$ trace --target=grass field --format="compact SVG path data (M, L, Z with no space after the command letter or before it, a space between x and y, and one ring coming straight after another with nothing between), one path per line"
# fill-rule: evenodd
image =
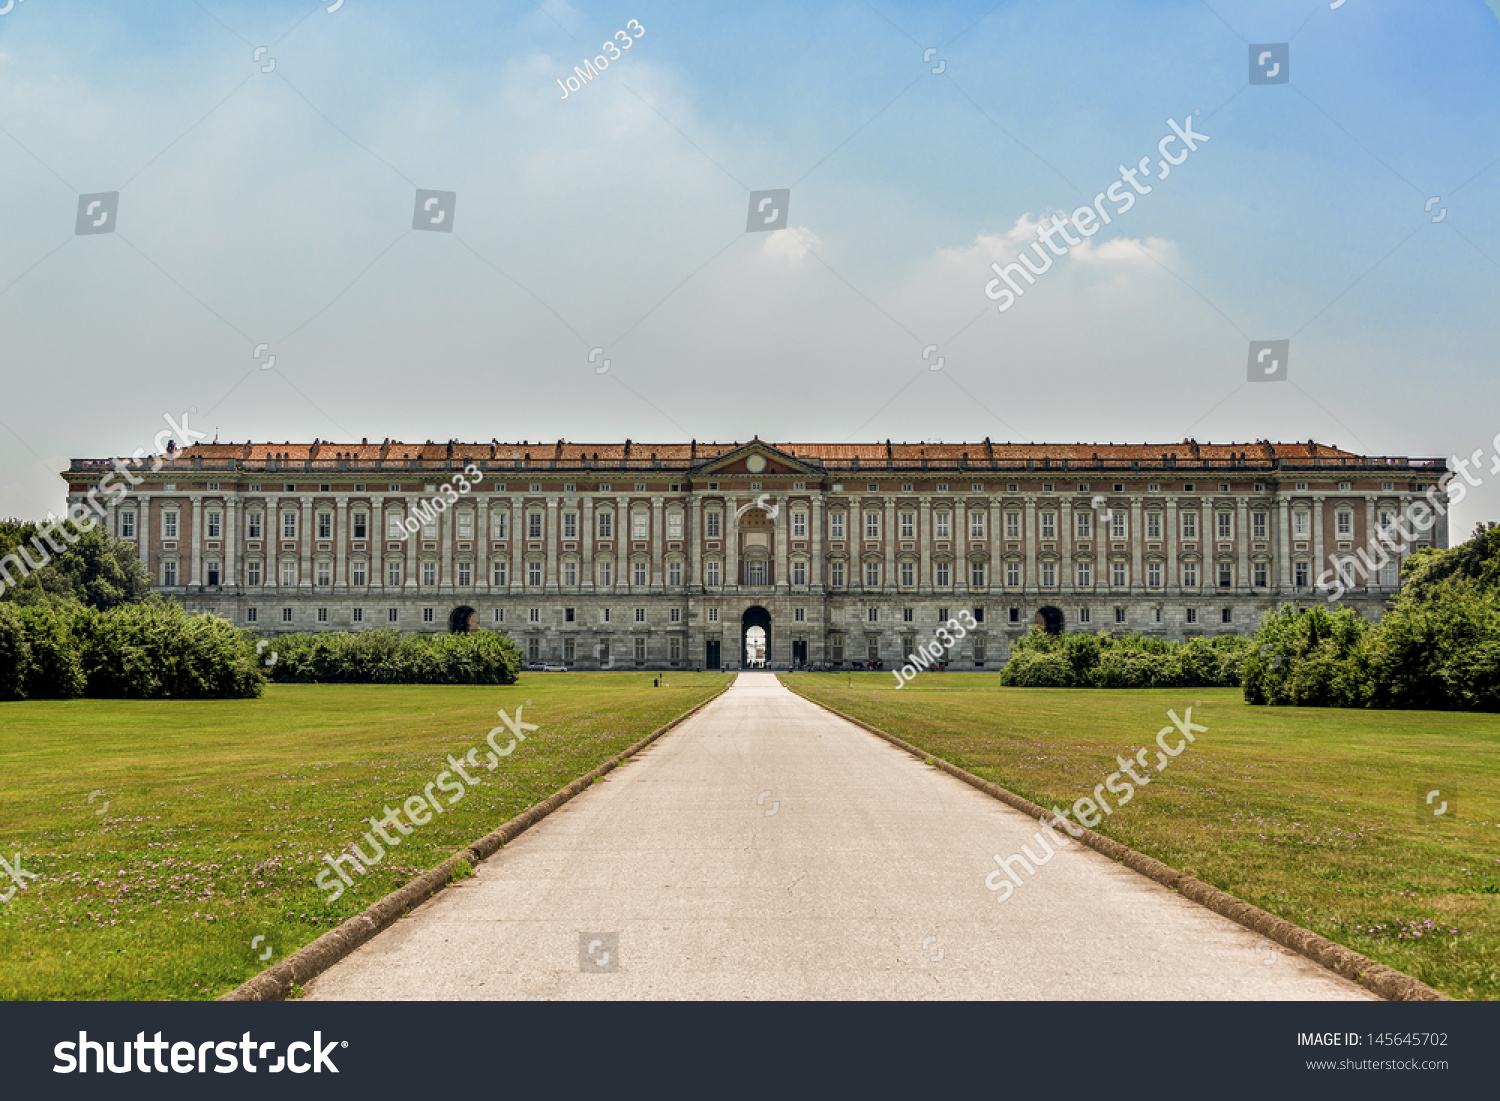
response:
M224 993L708 697L730 678L713 674L670 674L668 687L652 688L653 674L528 674L509 687L317 686L271 685L260 700L199 702L96 700L0 703L0 855L37 876L0 905L0 999L210 999ZM370 829L365 819L416 794L472 747L481 751L502 707L514 717L518 706L536 729L445 814L414 830L333 904L314 882L323 854L336 855ZM0 870L0 896L15 887Z
M1118 690L1004 688L993 676L924 674L898 692L890 673L875 674L800 674L781 677L787 685L1049 808L1069 806L1119 769L1115 758L1154 745L1171 709L1210 729L1097 827L1098 832L1462 999L1500 999L1500 715L1249 707L1236 689ZM1420 810L1430 789L1441 788L1451 811L1440 818Z

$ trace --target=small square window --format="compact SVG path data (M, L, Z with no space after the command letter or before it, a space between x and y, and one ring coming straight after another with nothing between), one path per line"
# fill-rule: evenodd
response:
M401 492L401 486L397 483L388 483L388 492L396 493L397 492Z
M643 607L638 607L634 609L634 623L646 623L646 609Z
M250 623L254 623L258 622L258 609L252 608L246 610L246 622Z
M1183 483L1183 492L1191 493L1195 491L1195 483Z
M971 490L974 492L983 492L984 487L982 483L971 483Z
M878 621L878 608L872 606L867 609L867 621L873 623Z
M575 609L570 607L564 609L564 622L575 622Z
M937 611L937 618L939 623L945 623L949 618L949 609L945 608L939 608Z
M293 609L289 607L282 609L282 622L293 622Z
M1054 483L1044 483L1042 487L1043 492L1048 493L1052 493L1054 490Z
M430 623L434 622L434 608L424 608L422 612L422 621L425 623Z
M1113 493L1123 493L1125 488L1123 483L1113 483Z
M1219 492L1223 494L1231 493L1232 488L1230 483L1221 483L1219 487Z
M529 491L532 493L540 493L542 490L542 483L530 483Z
M1266 489L1266 483L1254 483L1254 491L1258 493L1263 493Z
M640 493L648 491L646 483L635 483L635 492Z
M1160 483L1148 483L1148 492L1155 493L1160 492Z
M718 608L709 608L707 611L707 621L711 623L716 623L720 621Z
M674 623L681 623L681 609L677 607L669 608L669 622Z
M937 483L936 487L936 491L940 493L947 493L949 489L948 483Z
M805 608L798 607L794 609L793 616L794 622L805 622Z
M876 483L867 483L867 492L878 492L880 486Z
M327 493L331 491L331 485L326 483L319 485L319 492L323 493Z
M564 483L564 493L576 493L576 483Z
M1118 624L1124 624L1126 621L1126 609L1123 607L1116 607L1114 610L1114 621Z
M1085 624L1091 623L1091 609L1087 608L1082 608L1079 612L1079 622Z
M907 607L902 609L902 621L909 623L914 621L914 608Z
M902 483L902 492L907 493L913 492L913 483Z
M1090 492L1090 483L1084 482L1080 482L1078 485L1078 493L1086 493Z
M505 616L504 609L496 608L493 614L493 621L496 623L503 623L505 620Z
M1221 608L1221 623L1227 624L1232 623L1232 608L1228 607Z
M793 490L806 490L806 482L793 482Z
M356 608L352 610L352 622L357 623L363 622L363 609Z
M1186 611L1186 622L1189 624L1195 624L1197 621L1197 609L1193 608L1188 608Z
M399 616L398 608L389 608L387 615L387 621L390 623L394 623L398 622Z

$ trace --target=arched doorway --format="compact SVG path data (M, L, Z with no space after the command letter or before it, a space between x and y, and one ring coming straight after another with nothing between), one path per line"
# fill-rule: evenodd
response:
M473 608L466 606L460 606L451 612L449 618L449 627L450 633L459 634L472 634L478 630L478 614Z
M742 651L741 668L749 668L757 656L752 650L751 631L757 629L758 658L769 665L771 620L770 613L762 606L752 606L742 614Z
M1057 635L1063 631L1064 621L1062 612L1055 607L1047 606L1038 610L1034 618L1034 622L1041 627L1050 635Z

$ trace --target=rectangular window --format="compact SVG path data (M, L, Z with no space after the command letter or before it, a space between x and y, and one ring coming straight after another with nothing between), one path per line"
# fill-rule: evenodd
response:
M296 513L292 511L284 511L282 514L282 539L295 539L297 535L297 523L298 517Z
M504 510L503 503L497 501L495 510L491 514L491 539L507 539L508 521L508 512Z
M607 539L612 538L613 526L613 513L609 511L602 511L597 514L596 523L598 537Z
M175 587L177 584L177 562L169 560L162 563L162 583L164 587Z
M1181 522L1182 538L1187 539L1197 539L1197 529L1198 513L1191 511L1184 511L1181 516Z
M564 622L569 623L575 622L575 609L573 608L569 607L564 609Z
M325 560L316 563L316 584L321 587L331 585L332 564Z
M646 660L647 654L646 644L647 642L646 637L638 636L633 639L634 662L638 663L642 663Z
M1126 524L1126 515L1122 512L1117 512L1112 514L1111 519L1111 537L1115 539L1121 539L1125 538L1127 533Z
M540 608L530 608L528 611L528 623L533 624L540 624Z
M246 610L246 622L250 623L254 623L258 622L258 609L252 608Z
M565 511L562 515L562 537L571 540L577 538L578 524L578 513L571 511Z
M1228 607L1221 608L1221 623L1227 624L1232 623L1232 608Z
M845 537L845 514L841 512L834 512L829 515L830 533L830 537L836 539L841 539Z
M667 539L680 540L683 536L683 516L680 510L672 510L667 513L666 520L666 527Z
M1020 587L1021 568L1020 563L1016 562L1007 562L1005 567L1006 571L1006 587Z
M319 623L324 623L328 622L328 608L318 608L316 611L316 621Z
M668 564L668 585L675 586L682 586L683 570L683 564L679 561L673 561Z
M599 582L602 587L612 587L613 583L613 563L607 559L598 564Z
M829 566L829 577L831 586L842 588L845 584L845 564L841 561L832 561Z
M541 640L536 637L531 637L527 639L528 654L528 660L536 664L540 659L540 648Z
M900 537L904 539L910 539L915 538L915 534L916 514L914 512L904 511L900 514Z
M1293 533L1295 539L1307 539L1310 528L1310 513L1300 510L1293 513Z
M543 530L543 514L538 511L529 512L527 517L528 527L528 538L533 539L538 539L542 538Z
M387 610L387 619L388 623L397 623L399 619L399 610L395 608L391 608Z
M1197 609L1193 608L1188 608L1186 611L1186 623L1191 624L1197 623Z
M402 518L399 514L393 513L387 513L387 538L392 540L402 538L404 533Z
M669 623L681 623L682 614L682 609L678 607L669 608Z
M1122 624L1126 623L1126 609L1123 607L1116 607L1114 610L1114 620L1116 624Z
M1182 582L1184 587L1189 588L1195 588L1198 584L1198 573L1197 564L1189 562L1182 565Z
M708 586L715 587L719 586L722 582L721 571L721 563L716 560L711 560L705 563L705 582Z
M508 585L508 564L504 561L494 561L492 564L492 585L497 586L503 586Z
M1261 562L1256 562L1253 568L1253 585L1257 588L1263 588L1267 587L1268 573L1266 564Z
M950 538L951 525L951 513L947 511L940 511L935 514L935 528L936 538L941 539L946 539Z
M352 524L353 538L358 539L364 539L368 537L368 513L361 511L356 511L352 513Z
M174 511L163 511L163 539L174 539L178 538L178 512Z
M1232 538L1233 534L1233 513L1226 511L1222 511L1217 514L1217 537L1222 540L1227 540Z
M767 578L768 564L763 560L750 560L745 563L745 583L750 586L763 586L767 584Z
M1254 539L1263 540L1267 539L1267 513L1260 511L1252 513L1252 535Z
M504 609L496 608L493 614L493 621L496 623L505 623L505 614Z
M634 622L638 624L642 624L646 622L646 609L643 607L638 607L634 609Z
M647 563L644 561L637 561L633 563L633 584L637 587L644 587L648 584L647 577Z
M915 564L909 561L904 561L900 563L900 585L904 588L910 588L914 586L915 582Z
M221 513L215 509L205 513L205 537L211 539L221 539Z
M669 661L674 664L681 662L682 640L680 636L673 636L669 638Z
M1162 588L1162 564L1159 562L1151 562L1147 564L1147 586L1150 588Z
M576 639L570 636L563 639L563 658L564 662L570 664L575 661L576 649Z
M282 609L282 621L288 623L293 622L293 609L289 607Z
M721 538L722 528L722 513L716 510L711 510L705 514L705 534L707 538L716 539Z
M458 584L464 587L468 587L472 585L472 563L468 562L460 562L458 565Z
M1125 588L1127 585L1127 568L1124 562L1117 561L1111 563L1111 586L1115 588Z
M1044 539L1055 539L1057 528L1057 513L1050 511L1045 511L1041 513L1041 537Z
M576 562L571 560L563 563L563 584L568 587L575 587L578 582L578 566Z
M631 514L632 529L632 539L643 540L648 538L649 515L644 509L638 509Z
M805 538L807 533L807 513L799 511L792 514L792 538Z
M262 566L260 562L254 561L246 563L246 584L250 586L259 586L262 582Z
M332 538L332 512L319 512L317 515L317 538L325 540Z
M122 538L128 538L132 539L136 537L136 514L132 511L120 512L120 533Z
M262 537L262 514L259 512L251 512L247 514L247 524L246 537L252 539L258 539Z
M708 611L707 621L713 623L719 622L719 608L710 608Z
M868 588L877 588L880 584L880 563L872 562L865 563L865 586Z
M946 623L949 618L949 609L945 608L939 608L937 611L937 619L940 625Z
M986 515L983 511L973 510L969 512L970 530L970 538L975 539L981 539L985 538L986 522Z
M1088 624L1092 622L1091 612L1091 608L1083 608L1079 610L1079 622L1082 624Z
M421 585L428 587L437 585L437 563L432 561L425 561L421 563Z
M542 563L538 561L527 562L527 584L531 587L540 587L542 584Z
M474 514L470 509L456 513L456 537L462 540L469 540L473 538L474 532Z
M1088 562L1080 562L1076 564L1076 583L1079 588L1087 588L1092 586L1092 564Z
M283 561L281 564L281 585L285 587L292 587L296 585L298 580L298 567L296 561Z
M611 609L606 607L606 608L601 609L601 623L607 623L611 622Z
M1007 539L1020 539L1021 514L1017 512L1008 512L1005 514L1006 536Z
M1076 536L1081 539L1087 538L1091 538L1092 528L1092 513L1088 512L1078 512L1075 516L1075 520Z
M914 621L914 609L909 607L902 608L902 622L910 623Z
M1352 538L1353 518L1353 512L1346 510L1338 510L1336 514L1336 528L1337 538L1346 539Z
M1146 525L1147 529L1146 534L1147 539L1157 540L1161 539L1162 523L1162 513L1155 511L1146 513Z
M1057 568L1055 562L1050 561L1046 561L1041 564L1041 585L1045 588L1053 588L1057 586L1056 573Z
M879 621L879 611L877 607L872 606L867 608L867 622L875 623Z
M830 637L830 659L836 662L842 662L844 652L842 635L835 634Z
M1309 584L1309 575L1310 571L1309 564L1305 561L1297 561L1294 567L1294 585L1298 588L1306 588Z
M1227 563L1220 563L1218 566L1218 587L1223 588L1231 588L1233 585L1233 568L1231 564Z
M359 587L365 586L367 582L367 564L363 561L356 561L351 564L351 585Z
M985 585L985 564L981 562L971 562L970 567L970 588L983 588Z
M869 636L867 640L867 656L869 660L879 660L879 641L878 636Z
M792 584L798 586L802 586L807 584L807 563L802 560L797 560L792 563Z
M873 511L867 511L864 518L865 536L868 539L874 539L879 538L880 532L880 513Z
M402 582L402 563L398 560L392 560L387 563L387 587L399 587Z
M951 586L950 562L938 562L934 564L934 586L941 588L946 588Z

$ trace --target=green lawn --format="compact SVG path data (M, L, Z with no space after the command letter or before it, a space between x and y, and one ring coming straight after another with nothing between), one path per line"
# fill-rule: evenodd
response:
M928 673L898 691L890 673L783 675L783 683L1047 807L1070 805L1120 768L1115 759L1152 745L1172 710L1210 729L1097 827L1098 832L1430 984L1456 998L1500 999L1500 715L1249 707L1236 689L1116 690L1005 688L995 676ZM1419 813L1425 791L1439 787L1453 806L1443 818Z
M653 688L654 673L524 674L519 684L506 687L320 686L270 685L263 699L204 702L93 700L0 703L0 856L37 875L0 905L0 999L208 999L221 995L716 692L730 678L716 674L669 674L669 686ZM323 854L337 855L370 828L365 819L420 793L448 765L446 757L481 749L501 707L514 717L519 705L524 721L538 725L493 772L480 767L461 801L413 832L332 904L314 882ZM0 868L0 895L15 886Z

